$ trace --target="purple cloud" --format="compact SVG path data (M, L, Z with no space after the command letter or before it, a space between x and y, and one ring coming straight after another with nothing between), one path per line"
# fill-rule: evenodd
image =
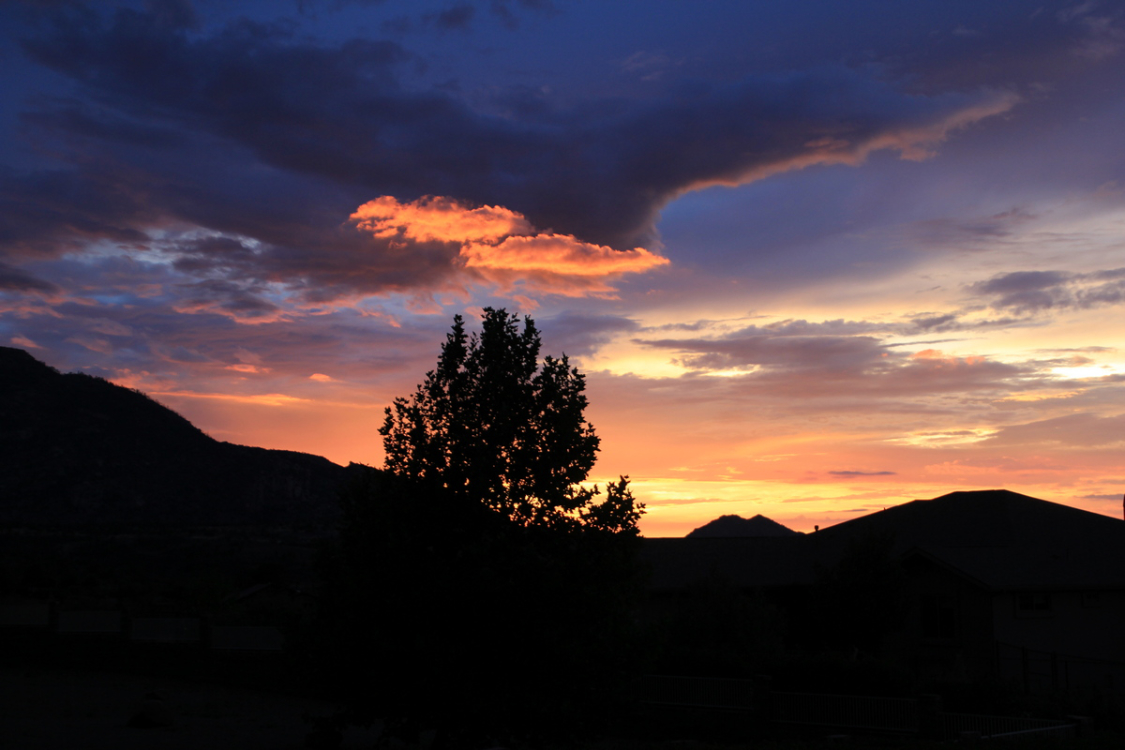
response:
M970 292L990 299L990 305L996 309L1007 309L1019 314L1033 313L1053 309L1081 309L1125 303L1125 267L1082 274L1060 271L1022 271L999 274L987 280L969 285Z
M16 267L0 262L0 291L52 293L58 291L58 286L38 278Z

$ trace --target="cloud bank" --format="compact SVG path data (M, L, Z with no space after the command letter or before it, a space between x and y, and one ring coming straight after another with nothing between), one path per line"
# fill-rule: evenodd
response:
M650 98L585 102L579 109L524 108L521 115L498 116L439 89L418 90L403 83L415 56L395 41L354 38L336 43L312 40L288 27L242 19L204 28L180 15L125 9L103 12L60 5L40 12L23 30L19 45L27 59L69 82L69 96L39 99L19 112L23 136L53 153L52 163L0 174L0 252L10 259L55 256L107 241L142 250L152 248L154 235L195 228L226 238L248 238L259 245L252 258L234 258L227 249L201 242L185 251L213 276L284 283L340 296L439 286L470 268L499 284L510 284L516 271L526 274L533 288L606 293L609 287L582 282L587 268L616 266L621 274L650 263L659 244L655 223L663 206L681 194L712 185L734 185L813 165L858 164L878 149L910 159L924 158L953 131L1013 108L1019 97L1005 90L984 88L928 94L911 93L866 71L828 64L800 72L751 74L730 82L687 82ZM340 233L340 223L374 195L389 197L406 234L369 216L367 243ZM457 216L457 230L484 234L451 239L439 221L441 201L483 207ZM420 246L406 255L386 240L397 233ZM475 243L466 253L428 244Z

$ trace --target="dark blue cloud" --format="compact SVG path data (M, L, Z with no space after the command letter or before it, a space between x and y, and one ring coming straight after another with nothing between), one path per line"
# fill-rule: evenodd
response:
M544 353L559 356L563 354L574 357L591 355L600 346L622 333L635 332L639 325L631 319L611 314L586 314L567 311L552 316L538 318L537 323L543 332Z
M181 242L182 268L210 280L228 275L290 285L317 299L439 285L455 273L456 253L437 245L398 250L355 234L343 221L357 205L381 194L407 201L430 193L520 210L538 227L621 248L660 242L655 224L664 205L700 185L733 183L806 164L861 161L871 148L900 149L914 155L981 106L1004 109L1002 89L1024 91L1048 59L1066 57L1068 67L1097 64L1081 51L1112 43L1115 20L1099 9L1062 14L1062 4L1030 19L1000 10L938 4L888 11L861 4L847 14L831 3L808 2L805 15L767 6L746 14L752 39L774 28L776 59L723 31L709 69L679 47L637 58L636 48L620 49L621 87L594 87L588 97L560 96L515 72L490 87L470 73L439 86L427 81L426 67L461 56L419 39L416 50L339 25L368 13L368 31L393 14L394 4L311 3L306 11L331 11L314 25L204 15L182 1L103 11L62 4L11 26L28 64L53 76L53 96L19 96L20 141L37 166L0 173L0 253L10 258L73 251L100 240L147 248L154 230L187 225L260 245L252 255L218 244ZM674 236L680 246L706 244L724 265L732 254L793 268L791 247L816 234L838 239L838 225L808 182L762 203L763 220L752 244L742 235L748 216L736 205L737 223L698 229L699 237ZM483 17L532 12L568 30L565 10L533 2L426 5L434 23L462 27ZM819 273L843 273L866 242L856 238L817 252ZM998 215L978 225L919 224L943 236L995 236L1016 219ZM660 78L638 87L627 60L664 60ZM984 48L994 66L974 78L959 76ZM685 39L714 26L714 18L684 22ZM561 53L557 44L543 51L546 67ZM623 24L622 11L606 11L606 24ZM823 188L836 196L853 188L835 182ZM643 26L638 38L653 37L655 27ZM482 44L496 41L480 29Z
M285 173L310 207L302 213L343 218L357 200L387 193L405 199L436 193L482 203L498 203L525 213L536 225L619 247L655 239L654 220L665 202L698 184L738 182L756 170L783 169L819 150L837 152L827 158L856 159L874 143L910 148L908 132L936 126L950 116L996 97L986 93L908 94L864 72L832 65L801 73L753 75L732 83L685 82L648 101L590 101L580 112L519 105L519 92L509 95L516 118L481 114L450 93L403 87L401 70L413 56L396 43L362 38L332 45L313 42L282 25L237 21L214 33L193 33L157 14L125 9L105 18L92 13L59 13L44 31L25 36L22 47L30 59L72 80L77 100L40 105L24 116L25 125L64 143L82 141L81 156L60 154L72 168L53 173L63 182L51 195L68 195L77 213L96 214L106 226L88 229L108 237L145 225L146 211L201 222L207 194L215 196L213 214L232 208L228 195L247 178L223 173L234 185L201 184L206 156L194 176L160 162L178 160L152 152L182 154L216 147L247 174L264 167ZM33 245L57 223L47 219L10 229L14 241ZM24 183L44 180L41 174L8 181L12 192L26 193ZM117 204L88 208L96 194L118 196ZM37 200L27 199L15 213L33 214ZM331 197L316 194L324 180L335 187ZM137 183L145 186L143 200L129 192ZM85 161L97 161L98 184Z
M36 277L24 270L0 262L0 292L6 291L25 292L41 292L46 293L58 291L58 286Z
M435 13L426 14L422 17L436 27L443 30L467 30L475 14L475 7L467 3L460 3Z

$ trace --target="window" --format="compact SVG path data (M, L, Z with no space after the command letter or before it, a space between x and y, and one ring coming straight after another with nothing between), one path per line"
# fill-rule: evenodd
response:
M929 639L952 640L956 635L956 610L953 598L946 596L927 596L922 599L921 606L921 628L923 637Z
M1016 594L1016 615L1022 617L1049 617L1052 612L1052 604L1051 595L1047 593L1028 592Z

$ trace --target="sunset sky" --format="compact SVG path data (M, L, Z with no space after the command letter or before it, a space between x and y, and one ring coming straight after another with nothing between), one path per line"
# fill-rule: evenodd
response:
M474 323L485 305L531 314L543 332L545 354L566 354L587 376L590 418L603 442L594 482L630 474L648 536L680 535L721 514L762 515L806 531L895 504L964 489L1005 488L1120 518L1125 477L1125 5L1118 2L834 1L732 2L510 0L415 2L344 0L200 1L196 2L8 2L0 8L0 345L20 347L62 371L85 371L149 393L218 439L381 465L381 412L394 396L408 394L433 364L455 313Z

